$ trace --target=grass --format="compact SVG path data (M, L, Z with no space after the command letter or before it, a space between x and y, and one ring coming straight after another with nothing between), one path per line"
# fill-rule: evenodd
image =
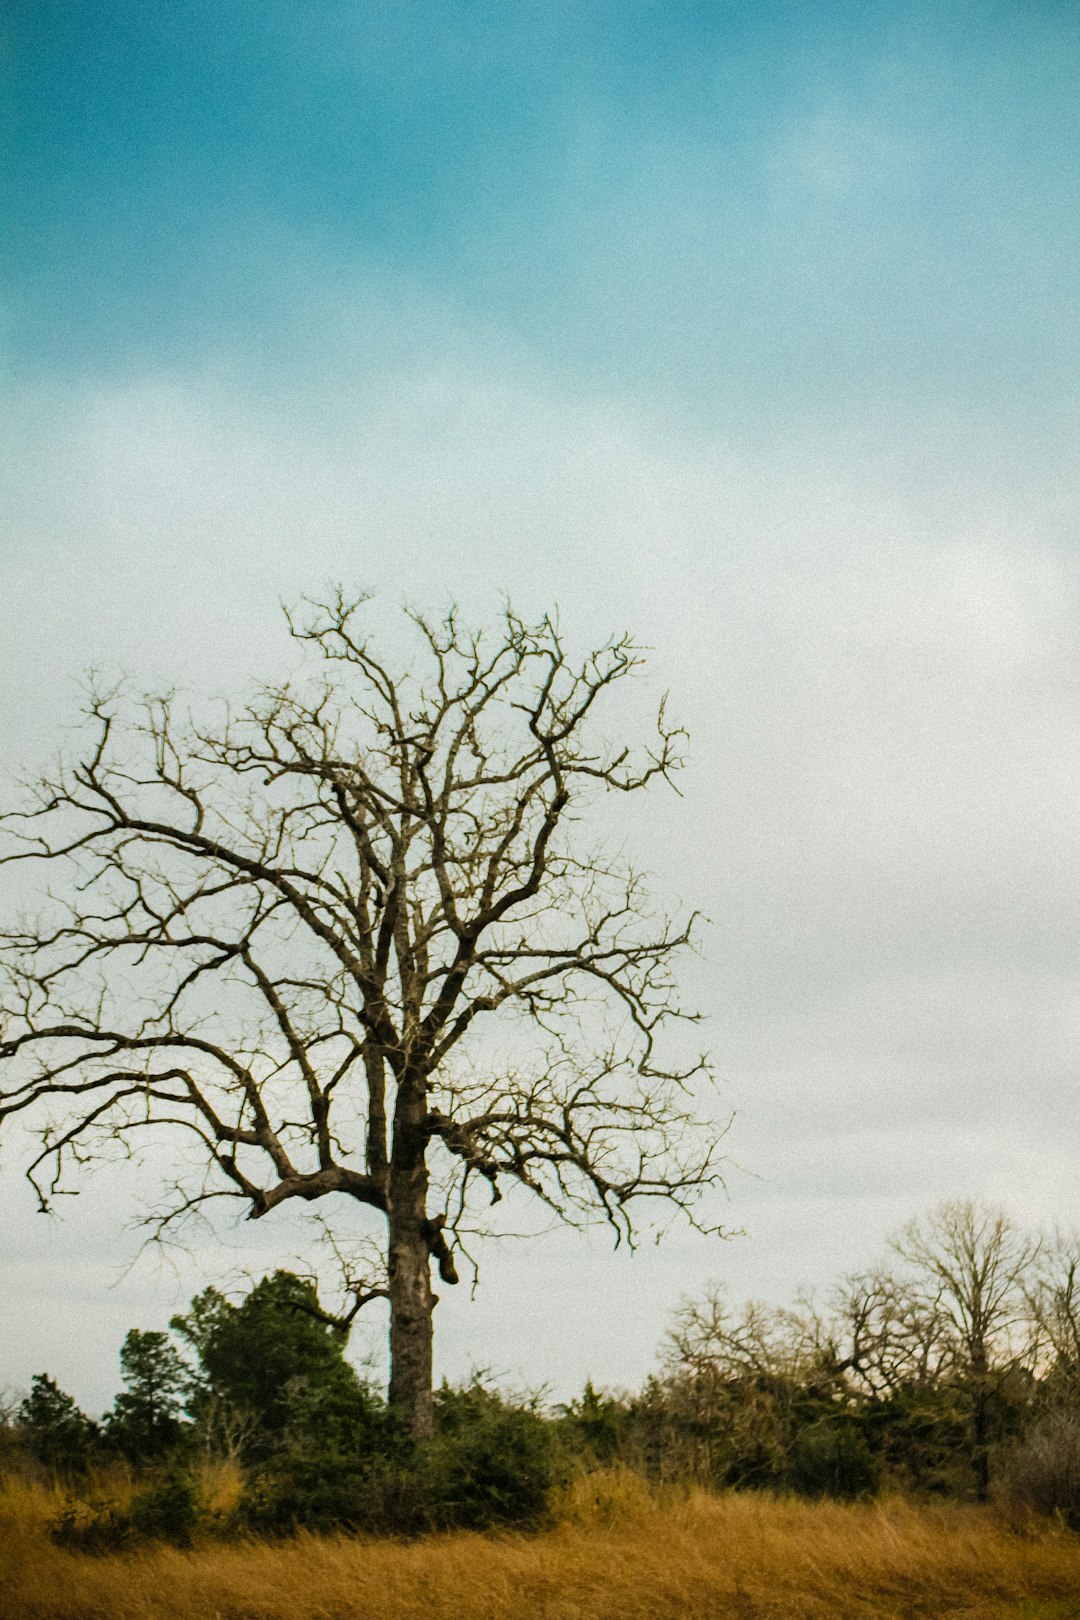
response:
M533 1536L454 1533L405 1544L349 1537L300 1537L285 1543L210 1543L185 1552L158 1545L127 1554L93 1557L64 1551L49 1542L45 1525L60 1503L56 1492L12 1482L0 1490L0 1614L7 1620L523 1620L836 1620L861 1617L942 1620L1080 1620L1080 1538L1054 1527L1014 1528L990 1510L889 1500L874 1504L810 1503L751 1494L711 1496L701 1492L657 1497L631 1475L583 1478L561 1499L553 1527Z

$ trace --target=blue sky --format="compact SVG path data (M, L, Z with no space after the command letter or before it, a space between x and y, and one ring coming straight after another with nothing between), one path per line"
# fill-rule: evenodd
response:
M884 397L1032 408L1076 373L1071 294L1080 228L1072 170L1080 126L1075 84L1080 18L1070 5L461 5L278 4L15 4L10 30L14 86L13 348L15 364L112 372L234 345L267 363L309 319L312 282L351 276L435 299L460 322L488 326L578 387L657 393L708 421L748 411L841 409Z
M1080 12L1072 3L748 4L180 3L11 3L7 11L6 472L1 491L0 758L32 769L56 752L87 666L231 693L288 660L276 606L335 577L379 591L387 627L400 600L488 615L508 589L526 612L559 604L569 632L588 640L627 623L654 649L655 681L692 729L695 762L679 806L658 803L636 830L661 890L707 911L714 924L696 979L732 1125L728 1218L747 1238L718 1248L684 1236L632 1262L571 1238L492 1253L481 1293L440 1304L443 1369L456 1376L476 1357L531 1384L634 1383L648 1368L670 1307L709 1278L776 1300L874 1257L889 1230L938 1197L986 1195L1031 1222L1074 1219L1078 1118L1076 738L1080 731L1080 352ZM278 1261L298 1236L269 1230L197 1243L174 1275L141 1260L126 1224L155 1177L91 1176L76 1221L40 1222L19 1183L17 1143L0 1164L0 1211L19 1248L0 1280L26 1311L26 1335L2 1350L0 1384L47 1367L93 1409L110 1398L123 1328L159 1326L203 1282ZM538 1278L563 1302L552 1325Z

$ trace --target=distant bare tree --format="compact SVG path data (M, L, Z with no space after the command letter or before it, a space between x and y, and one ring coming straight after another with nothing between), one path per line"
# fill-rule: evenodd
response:
M934 1388L955 1369L957 1353L956 1335L942 1300L942 1289L913 1285L911 1279L893 1274L886 1266L879 1266L868 1272L856 1274L842 1282L835 1297L834 1311L837 1338L844 1346L838 1368L848 1373L856 1387L878 1401L896 1396L902 1391Z
M685 1300L676 1313L665 1344L665 1392L668 1409L693 1474L706 1483L762 1483L780 1478L793 1435L795 1407L807 1397L831 1400L836 1388L836 1353L825 1322L810 1306L794 1311L751 1300L734 1309L722 1289L713 1286L698 1300Z
M182 715L173 696L129 700L123 691L91 694L87 750L38 785L31 802L5 817L9 862L43 863L52 874L49 903L0 940L6 983L0 1022L0 1117L36 1120L41 1146L28 1171L45 1209L76 1166L114 1145L129 1151L145 1132L180 1131L196 1145L199 1170L179 1178L158 1227L217 1198L240 1199L256 1219L289 1201L339 1196L371 1209L385 1222L384 1273L353 1281L353 1301L389 1297L392 1404L419 1436L432 1425L432 1261L452 1285L469 1196L478 1185L494 1203L509 1183L526 1188L562 1219L606 1218L618 1239L632 1236L635 1210L650 1201L694 1215L698 1193L717 1180L719 1130L697 1124L703 1058L660 1054L666 1027L691 1017L677 1002L674 965L692 941L696 917L675 923L652 908L640 873L583 841L584 820L604 793L633 794L675 775L685 735L660 712L652 744L640 752L599 743L591 727L600 702L641 664L640 650L624 636L575 661L550 617L530 626L508 609L493 634L467 630L453 613L437 624L412 614L414 674L397 674L360 630L364 601L338 593L289 628L318 658L318 679L259 689L253 701L206 724Z
M1024 1289L1038 1339L1040 1358L1046 1367L1052 1388L1071 1405L1076 1405L1080 1396L1080 1233L1057 1231L1044 1242L1037 1266Z
M970 1401L974 1464L978 1494L984 1498L989 1488L990 1420L992 1398L1005 1379L1031 1358L1030 1320L1024 1286L1038 1255L1040 1241L1021 1230L1004 1211L965 1199L942 1204L925 1216L912 1220L892 1242L894 1253L911 1268L913 1295L947 1323L954 1361Z

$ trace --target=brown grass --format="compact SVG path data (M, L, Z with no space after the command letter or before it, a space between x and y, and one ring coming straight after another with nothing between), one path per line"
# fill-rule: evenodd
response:
M1080 1615L1080 1539L1052 1527L1020 1532L985 1509L919 1506L897 1500L871 1505L811 1504L752 1495L689 1495L658 1500L632 1477L592 1477L566 1494L555 1527L537 1536L452 1534L407 1544L349 1538L301 1538L282 1544L210 1544L187 1553L164 1547L98 1558L66 1552L50 1544L43 1526L57 1499L41 1489L13 1485L0 1495L0 1614L7 1620L520 1620L844 1620L848 1617L931 1617L935 1620L1076 1620Z

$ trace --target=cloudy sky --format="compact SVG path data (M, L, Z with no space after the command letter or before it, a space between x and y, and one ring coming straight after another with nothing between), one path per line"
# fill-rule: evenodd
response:
M489 616L507 591L526 613L556 605L581 641L632 627L694 739L682 800L656 798L627 833L663 895L701 907L713 920L691 989L707 1012L722 1115L733 1112L725 1220L746 1235L725 1244L675 1232L664 1246L614 1258L602 1234L490 1250L475 1301L462 1289L439 1305L441 1370L458 1377L475 1363L555 1393L642 1378L676 1300L712 1280L777 1302L870 1259L896 1224L943 1196L983 1195L1033 1222L1077 1216L1080 1036L1080 552L1078 548L1080 11L1066 0L803 1L674 0L108 0L9 0L6 49L7 243L0 752L10 774L55 754L88 666L223 693L288 665L278 605L333 578L376 590L387 621L402 601ZM48 1369L92 1411L110 1401L125 1328L158 1326L202 1284L289 1260L303 1234L271 1223L196 1239L171 1267L139 1253L130 1222L152 1193L153 1171L91 1176L57 1221L35 1217L14 1137L0 1160L6 1296L0 1384ZM379 1356L377 1320L355 1350Z

